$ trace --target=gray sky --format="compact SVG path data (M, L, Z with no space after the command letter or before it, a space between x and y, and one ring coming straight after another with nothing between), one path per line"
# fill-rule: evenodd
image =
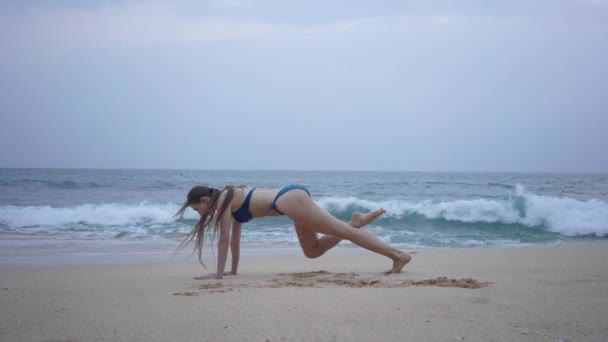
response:
M85 2L71 1L3 1L0 6L0 167L176 168L231 169L500 171L608 172L608 0L319 1L222 0L210 1L127 1Z

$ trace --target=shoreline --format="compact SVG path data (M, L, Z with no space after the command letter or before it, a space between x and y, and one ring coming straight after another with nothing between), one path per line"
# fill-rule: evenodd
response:
M198 262L198 255L193 253L193 243L186 246L171 260L171 258L179 245L180 241L138 241L102 242L83 240L51 240L5 239L0 241L0 268L41 267L46 267L110 265L165 264L185 262ZM291 256L302 255L299 245L290 246L285 244L276 245L268 244L244 244L241 248L241 258L248 257ZM213 262L213 255L207 244L203 253L203 263ZM345 252L355 252L357 248L341 246L335 248L336 253ZM215 246L213 254L217 252Z
M160 240L154 241L114 241L110 243L84 240L54 240L2 239L0 243L0 268L84 266L107 265L171 264L192 262L199 264L198 255L192 251L193 243L187 245L171 259L181 241ZM565 246L608 245L608 241L594 240L560 242L551 244L512 246L439 247L409 247L395 246L400 249L415 254L423 251L462 250L489 250L551 248ZM306 258L298 245L258 243L244 243L241 248L241 258L264 257L299 257ZM336 246L330 252L334 254L359 254L374 253L349 243ZM214 255L217 251L215 246L212 253L207 244L203 253L203 262L209 266L215 263Z

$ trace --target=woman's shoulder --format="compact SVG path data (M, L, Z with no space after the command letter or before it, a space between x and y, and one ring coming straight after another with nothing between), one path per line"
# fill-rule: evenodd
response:
M221 206L228 196L231 195L230 197L230 201L232 202L237 201L239 200L243 193L245 193L251 189L250 187L244 186L238 185L240 186L228 186L223 189L220 193L219 197L218 198L218 205Z

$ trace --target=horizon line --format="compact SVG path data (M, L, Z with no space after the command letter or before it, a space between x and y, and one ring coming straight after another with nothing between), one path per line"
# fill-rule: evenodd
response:
M132 167L38 167L0 166L0 169L11 169L16 170L20 169L29 170L94 170L121 171L216 171L242 171L265 172L367 172L371 173L378 172L388 172L396 173L400 172L407 173L493 173L546 174L608 174L608 171L539 171L523 170L517 171L509 170L505 171L491 170L428 170L414 169L406 170L402 169L382 170L358 169L285 169L227 168L154 168Z

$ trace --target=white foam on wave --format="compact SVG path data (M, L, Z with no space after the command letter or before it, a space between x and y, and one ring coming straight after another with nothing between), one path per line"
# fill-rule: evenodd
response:
M542 196L526 193L522 185L518 185L516 191L517 196L525 198L526 215L520 222L527 225L544 225L548 227L550 231L556 232L568 236L585 235L608 236L608 203L594 199L587 201L581 201L570 198L563 198Z
M107 204L85 204L72 207L28 206L23 207L15 206L0 206L0 224L5 224L12 228L43 226L59 226L68 224L81 223L104 226L116 226L131 225L142 222L155 223L169 223L175 220L173 216L178 209L178 205L150 203L143 202L135 205L113 203ZM186 218L195 218L193 212L189 212Z
M601 237L608 236L608 204L602 201L593 199L585 201L564 197L548 197L529 193L519 184L508 198L502 200L490 199L459 200L442 202L432 201L407 201L401 200L371 201L354 197L321 197L316 203L335 214L342 212L356 210L373 210L382 207L388 211L384 218L400 219L412 215L420 215L426 218L468 223L487 223L520 224L532 227L538 227L567 236L594 235ZM124 231L133 232L136 227L144 226L148 228L171 229L168 225L176 220L173 216L179 208L178 204L142 202L138 204L109 203L105 204L86 204L70 207L32 206L0 206L0 225L14 229L36 227L61 227L79 225L89 225L115 228ZM185 218L195 220L199 217L193 210L187 210ZM185 223L184 227L190 227L191 223Z
M382 207L387 210L386 217L400 218L414 214L421 215L429 219L441 219L469 223L491 223L520 224L532 227L544 227L550 231L569 236L587 235L608 236L608 204L602 201L594 199L583 201L566 197L553 197L537 195L528 193L522 185L517 185L514 193L507 200L494 200L482 199L449 201L445 202L427 201L411 201L391 200L375 202L352 197L327 197L319 199L317 203L322 207L335 212L350 210L374 210Z

